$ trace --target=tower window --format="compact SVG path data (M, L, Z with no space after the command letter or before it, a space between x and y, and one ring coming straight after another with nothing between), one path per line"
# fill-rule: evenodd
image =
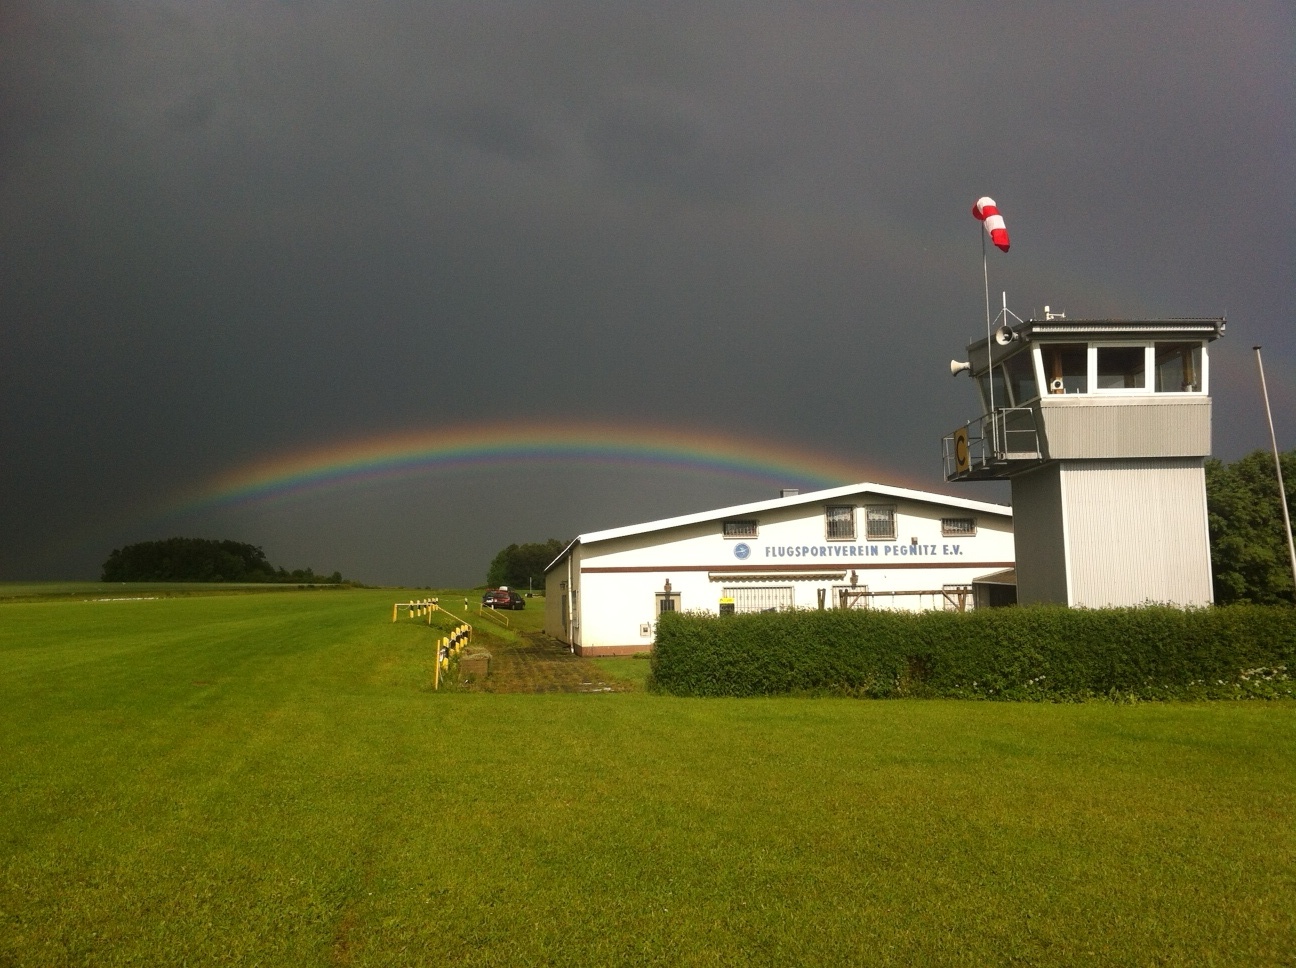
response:
M1031 353L1021 352L1007 360L1003 366L1012 398L1011 405L1019 407L1024 403L1039 396Z
M1173 392L1201 392L1203 388L1202 375L1202 343L1156 343L1155 348L1155 391L1160 393Z
M1101 391L1127 389L1142 390L1147 388L1146 371L1146 354L1144 345L1136 346L1100 346L1096 348L1096 389Z
M1088 373L1087 346L1083 344L1053 344L1042 347L1045 378L1049 394L1088 393Z

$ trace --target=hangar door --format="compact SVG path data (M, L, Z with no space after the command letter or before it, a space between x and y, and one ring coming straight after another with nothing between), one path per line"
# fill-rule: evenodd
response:
M794 603L793 586L742 587L724 587L724 597L733 599L735 613L773 611L792 608Z

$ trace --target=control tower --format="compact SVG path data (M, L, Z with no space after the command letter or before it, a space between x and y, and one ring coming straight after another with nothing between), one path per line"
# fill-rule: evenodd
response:
M1068 320L1045 309L1045 318L1001 327L992 338L970 343L968 363L951 363L951 372L969 371L978 389L982 415L942 439L946 481L1005 479L1011 481L1018 599L1021 604L1047 602L1094 608L1164 602L1186 607L1213 602L1204 467L1211 445L1208 344L1225 333L1224 318L1141 320Z

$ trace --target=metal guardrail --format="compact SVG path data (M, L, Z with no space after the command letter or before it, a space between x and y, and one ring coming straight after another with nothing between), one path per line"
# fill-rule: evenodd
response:
M1031 407L1000 408L975 419L942 439L942 457L945 480L950 481L968 479L991 479L1001 477L1011 462L1020 461L1037 461L1042 458L1035 412Z
M438 608L439 598L432 598L393 604L392 623L397 622L399 610L406 609L410 618L426 616L429 624L431 624L431 613Z
M451 658L458 656L464 647L471 641L472 627L466 624L462 624L453 631L450 636L440 639L437 644L434 671L434 690L438 690L443 674L449 671Z
M402 609L406 610L410 618L426 617L426 624L431 626L433 612L441 612L459 623L450 635L438 640L434 660L434 690L438 689L444 671L449 669L451 659L457 656L471 640L474 627L441 607L437 598L430 598L415 601L393 604L392 623L396 622Z
M483 604L479 604L478 609L478 615L485 617L507 628L511 625L510 620L507 616L501 615L498 610L491 606Z

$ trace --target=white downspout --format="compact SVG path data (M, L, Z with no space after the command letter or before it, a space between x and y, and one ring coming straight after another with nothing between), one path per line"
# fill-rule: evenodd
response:
M569 551L567 563L567 595L568 599L567 608L569 623L568 632L570 653L575 654L574 642L577 623L574 606L572 567L572 559L574 555L575 545Z

